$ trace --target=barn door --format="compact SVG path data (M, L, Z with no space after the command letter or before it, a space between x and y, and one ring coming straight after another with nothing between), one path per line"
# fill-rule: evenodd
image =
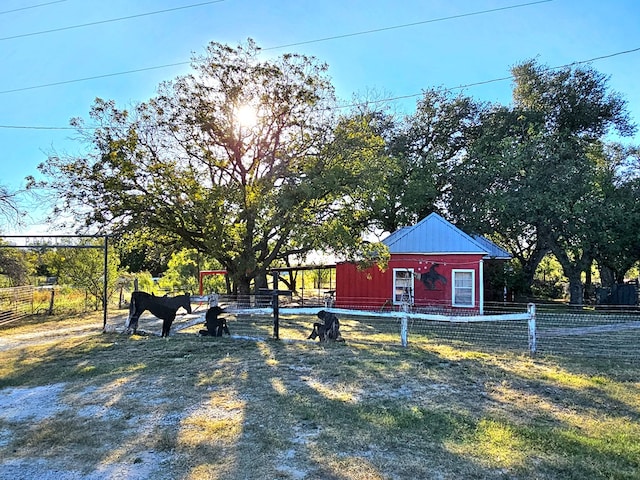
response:
M412 268L407 268L403 269L394 269L393 272L394 275L393 280L393 305L399 305L406 304L413 305L414 301L414 274Z

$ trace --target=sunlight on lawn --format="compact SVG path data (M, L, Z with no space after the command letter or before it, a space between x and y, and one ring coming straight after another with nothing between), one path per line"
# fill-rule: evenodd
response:
M221 448L233 446L241 438L245 417L246 401L239 399L236 391L223 390L212 394L209 401L200 405L180 422L177 438L177 446L191 448L201 445L216 445Z
M302 380L305 380L306 385L314 390L327 399L348 403L357 403L359 399L360 390L353 387L355 386L344 383L327 383L307 377Z
M477 426L471 442L466 442L459 453L463 452L482 459L490 465L505 468L512 468L523 465L527 458L525 445L522 440L509 424L487 419L482 419Z

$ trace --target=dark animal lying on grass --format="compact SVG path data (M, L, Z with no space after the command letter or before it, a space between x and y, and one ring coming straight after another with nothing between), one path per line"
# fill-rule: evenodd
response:
M339 329L340 327L339 320L336 315L321 309L316 316L324 323L315 322L313 325L313 330L308 339L312 339L319 338L320 343L329 340L338 341L342 342L344 340L341 335Z
M209 308L205 316L206 330L200 330L199 334L203 336L210 336L219 337L223 336L223 332L230 336L230 332L227 325L226 318L218 316L225 311L218 306L214 306Z
M157 297L154 295L139 291L132 292L129 310L129 315L125 324L126 332L131 332L136 333L139 319L142 313L147 310L159 319L163 320L162 333L161 337L168 337L172 324L175 319L178 308L184 308L187 313L192 313L191 306L190 294L186 294L174 297Z

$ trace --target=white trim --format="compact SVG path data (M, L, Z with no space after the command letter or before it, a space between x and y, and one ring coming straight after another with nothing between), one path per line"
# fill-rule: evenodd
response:
M413 305L415 297L415 276L413 268L393 268L392 296L392 301L393 305L401 305L406 304ZM408 299L397 299L396 293L397 289L396 284L397 277L396 272L410 273L410 284L408 293L409 297Z
M479 265L479 312L481 315L484 314L484 265L483 260L480 260Z
M462 307L471 308L475 307L475 293L476 288L475 281L475 269L453 269L451 272L452 298L452 306L457 307ZM467 303L461 304L456 301L456 274L461 273L471 273L471 301L468 305Z

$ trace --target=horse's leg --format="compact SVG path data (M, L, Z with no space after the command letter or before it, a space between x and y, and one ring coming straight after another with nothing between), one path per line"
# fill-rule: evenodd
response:
M126 329L126 333L131 333L135 334L137 333L137 329L139 318L143 312L141 311L139 312L134 312L132 316L127 320Z
M165 337L169 337L169 333L171 328L171 326L175 318L175 311L173 314L163 319L162 335L160 336Z
M138 325L139 315L134 317L132 317L128 327L128 332L131 332L131 330L133 334L136 334Z
M321 342L325 342L327 339L327 328L325 325L321 325L318 330L319 336L319 341Z
M215 321L212 326L212 335L216 337L222 336L221 335L221 325L222 321L220 318L216 317Z

